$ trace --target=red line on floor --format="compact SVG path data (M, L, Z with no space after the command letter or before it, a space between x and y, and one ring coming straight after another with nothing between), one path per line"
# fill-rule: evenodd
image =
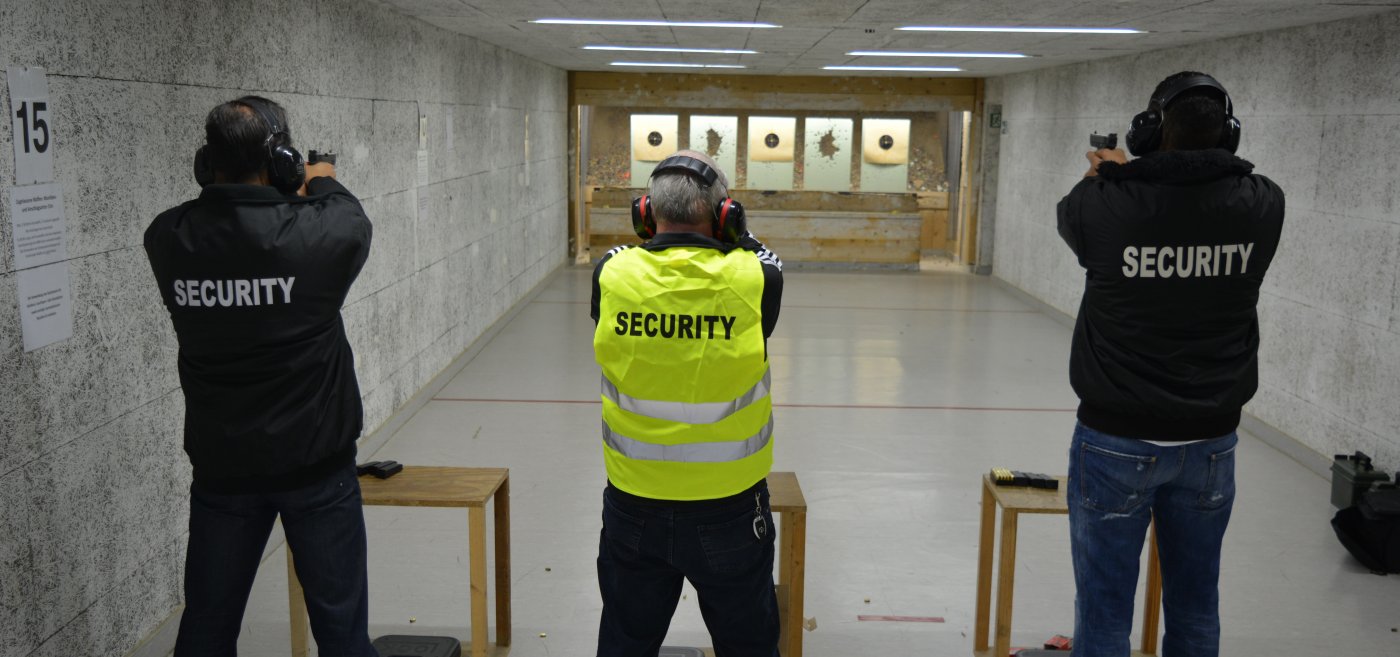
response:
M877 621L900 622L939 623L944 623L945 619L941 617L894 616L888 615L858 615L858 621Z
M778 403L772 405L776 408L843 409L862 410L921 410L987 412L1076 412L1073 408L988 407L944 405L869 405L847 404L792 404ZM600 400L517 399L467 398L435 397L431 401L475 403L547 404L573 404L577 405L602 404Z
M899 311L928 312L973 313L1028 314L1037 314L1041 311L1030 309L982 309L960 308L929 308L905 307L846 306L809 305L795 304L783 304L782 308L824 309L837 310Z
M933 312L967 313L1016 314L1037 314L1041 311L1030 309L981 309L959 308L932 308L898 307L849 306L806 305L798 304L783 304L782 308L822 309L827 310L851 310ZM579 305L589 305L590 302L578 301L544 300L537 300L533 303L548 304Z
M772 405L776 407L793 408L876 410L938 410L961 411L990 412L1076 412L1075 408L1040 408L1018 407L990 407L946 405L871 405L849 404L800 404L785 403Z

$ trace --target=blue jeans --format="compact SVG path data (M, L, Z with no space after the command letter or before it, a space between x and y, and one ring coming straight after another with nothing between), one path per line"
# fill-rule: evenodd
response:
M294 558L297 574L303 587L310 623L320 654L329 657L378 657L369 641L367 625L368 608L366 538L359 484L353 464L316 483L285 492L250 494L220 494L201 489L197 484L191 487L190 531L185 574L186 607L182 616L175 651L175 657L234 657L246 603L274 521L279 515Z
M1221 547L1235 497L1234 454L1238 440L1235 432L1218 439L1181 446L1163 447L1142 441L1103 434L1081 424L1076 428L1071 449L1067 496L1070 518L1072 555L1077 591L1073 657L1127 657L1141 555L1149 522L1155 517L1162 575L1165 629L1162 657L1218 657L1220 632L1218 587Z
M773 574L775 533L766 484L762 482L754 489L724 501L670 502L637 498L608 487L604 495L603 526L597 563L603 606L597 656L602 657L655 657L662 645L681 594L683 580L688 579L697 591L699 605L718 657L778 657L779 620ZM761 506L762 536L755 530L755 508Z

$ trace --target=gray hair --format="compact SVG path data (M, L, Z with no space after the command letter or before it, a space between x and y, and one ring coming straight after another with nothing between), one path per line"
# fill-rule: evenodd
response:
M712 220L716 206L728 195L728 182L725 175L713 161L702 153L691 151L680 151L675 155L687 155L703 161L719 174L714 185L705 188L701 179L695 175L679 171L666 171L651 177L649 185L649 193L653 211L658 222L691 225L703 225Z

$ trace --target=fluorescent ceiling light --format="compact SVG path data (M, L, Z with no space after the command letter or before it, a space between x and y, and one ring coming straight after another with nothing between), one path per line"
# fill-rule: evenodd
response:
M587 50L617 51L660 52L685 53L720 54L757 54L759 51L742 49L718 49L696 48L666 47L642 47L599 45L586 45L581 48Z
M964 70L956 67L929 67L907 66L870 66L848 65L833 65L831 66L824 66L823 69L828 70L865 71L895 71L918 72L958 72Z
M782 27L776 24L749 22L700 22L653 20L622 20L600 19L575 19L548 18L529 21L538 24L577 25L623 26L646 27L712 27L765 29Z
M713 68L742 69L747 67L742 65L722 64L675 63L667 62L629 62L618 61L609 63L613 66L659 67L700 68Z
M994 27L972 26L902 26L894 29L904 31L961 32L1029 33L1063 33L1086 34L1139 34L1145 31L1128 28L1065 27Z
M1026 58L1028 55L1017 53L980 53L958 52L927 52L905 51L854 51L845 53L850 56L914 57L936 57L959 58Z

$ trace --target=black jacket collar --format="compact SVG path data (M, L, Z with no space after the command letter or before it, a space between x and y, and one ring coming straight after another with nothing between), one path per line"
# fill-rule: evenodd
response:
M658 234L641 246L646 249L652 251L681 246L713 248L725 253L735 249L737 245L724 243L712 237L698 233L686 232L668 232Z
M1255 165L1222 149L1155 152L1124 164L1105 162L1100 165L1098 171L1100 178L1111 181L1137 180L1167 184L1185 184L1210 181L1231 176L1247 175L1252 172Z
M287 202L298 197L290 197L273 186L250 184L211 184L203 188L198 199L202 201L242 201L265 202Z

